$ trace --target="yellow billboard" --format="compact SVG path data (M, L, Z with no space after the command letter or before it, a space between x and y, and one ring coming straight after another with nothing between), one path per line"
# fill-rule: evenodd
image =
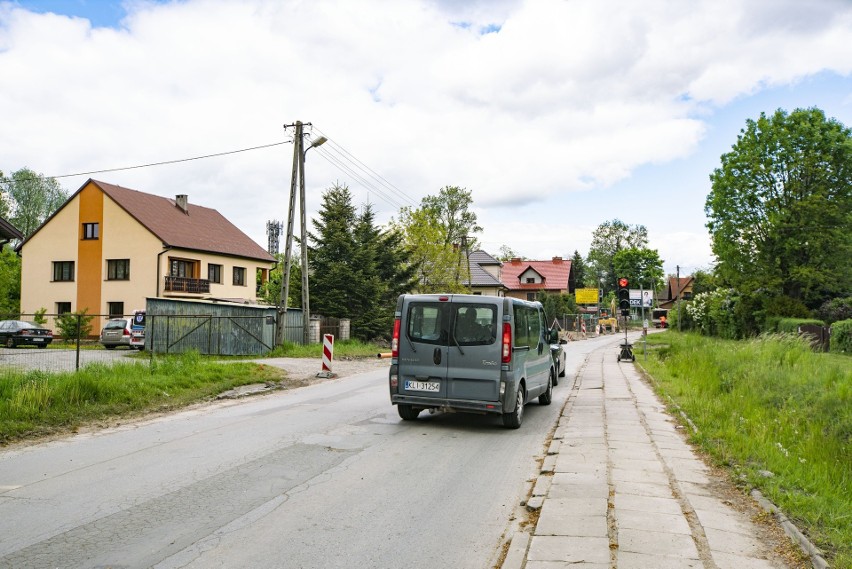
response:
M599 293L598 289L592 288L584 288L580 289L575 289L575 300L577 304L597 304L599 297Z

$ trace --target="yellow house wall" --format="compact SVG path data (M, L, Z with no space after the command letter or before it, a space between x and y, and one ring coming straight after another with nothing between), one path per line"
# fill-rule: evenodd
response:
M254 260L231 257L175 248L162 255L160 262L160 296L173 297L179 295L163 292L164 276L169 275L169 258L190 260L199 262L196 268L198 272L195 278L208 279L208 265L213 264L221 265L222 284L210 282L210 294L204 297L245 299L251 302L257 302L256 283L256 275L258 270L266 271L263 278L268 280L268 273L275 265ZM245 269L246 286L233 285L233 267L241 267Z
M53 282L53 261L75 261L75 280L78 272L78 258L77 225L79 218L79 200L75 198L52 218L50 222L28 240L23 246L21 252L21 313L30 315L43 308L51 315L56 312L58 302L70 302L72 310L76 310L77 294L77 282Z

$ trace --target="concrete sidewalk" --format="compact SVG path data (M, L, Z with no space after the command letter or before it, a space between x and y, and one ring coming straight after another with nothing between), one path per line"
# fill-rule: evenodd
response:
M616 362L618 349L614 346L594 351L579 372L527 507L541 510L533 535L520 532L514 536L503 568L548 569L562 567L667 569L697 567L711 569L764 569L788 567L761 539L756 527L747 516L730 507L713 489L708 467L695 455L655 394L643 381L632 362Z

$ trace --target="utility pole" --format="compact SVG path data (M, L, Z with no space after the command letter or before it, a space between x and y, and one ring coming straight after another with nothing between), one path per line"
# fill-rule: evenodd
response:
M681 299L682 295L681 288L679 273L680 268L679 265L676 265L677 285L677 297L678 319L677 317L678 323L678 332L682 331L681 330Z
M302 288L303 342L308 345L310 338L310 307L306 215L306 205L304 171L305 156L308 149L319 146L327 141L326 137L322 136L313 141L307 149L304 148L304 125L311 126L311 123L303 123L297 120L295 124L284 125L285 128L295 127L293 165L291 180L285 253L285 269L282 281L279 305L278 332L278 343L283 344L285 337L286 314L289 295L289 281L292 263L292 244L294 233L295 204L297 187L300 195L300 229Z

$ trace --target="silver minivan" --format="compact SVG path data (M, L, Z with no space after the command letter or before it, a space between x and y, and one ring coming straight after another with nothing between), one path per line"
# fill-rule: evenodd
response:
M541 405L550 405L556 377L549 344L556 340L548 329L541 304L505 297L455 294L400 295L396 306L389 382L391 403L396 405L402 420L414 420L423 409L500 414L505 427L518 428L522 423L524 404L537 397Z

